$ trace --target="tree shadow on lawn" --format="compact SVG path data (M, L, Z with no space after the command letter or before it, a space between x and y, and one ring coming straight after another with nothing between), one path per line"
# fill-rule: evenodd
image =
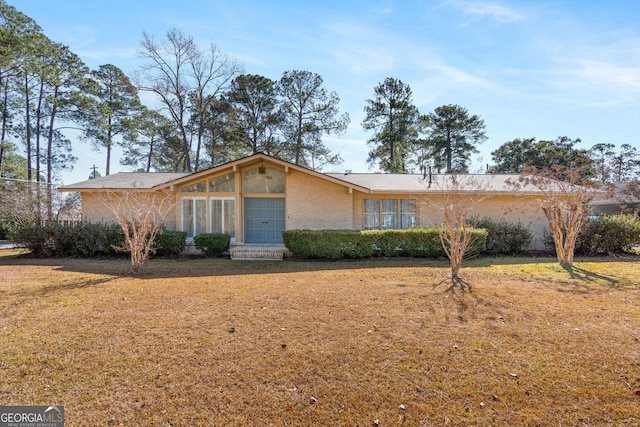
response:
M50 267L56 270L66 272L108 275L112 279L122 277L142 279L154 279L188 277L230 276L271 274L322 271L330 271L364 269L403 268L445 268L449 266L448 261L442 260L410 258L375 258L355 260L313 260L287 259L283 261L232 261L228 258L210 258L196 257L174 258L155 258L144 265L138 274L131 274L129 260L124 258L98 258L90 259L68 258L36 258L9 256L3 256L0 252L0 269L4 266L19 266Z
M126 258L107 258L89 259L67 258L50 258L42 259L14 256L4 256L0 252L0 266L48 266L60 271L79 273L107 275L106 281L121 277L137 278L142 280L163 278L228 276L295 273L300 272L349 270L363 269L370 270L392 268L432 268L436 270L448 269L450 265L447 259L404 258L381 258L334 260L285 259L285 261L232 261L227 258L203 258L199 257L171 258L155 258L145 265L137 276L130 273L130 261ZM620 289L629 287L630 283L624 283L620 279L591 271L583 267L575 267L571 270L567 270L572 281L553 281L566 287L585 292L592 290L587 285L601 283ZM464 262L463 268L479 268L499 265L552 264L558 263L554 257L479 257ZM627 262L634 263L640 261L639 256L620 258L584 258L578 262ZM62 285L71 288L90 286L94 280L103 281L103 278Z
M592 290L587 284L597 284L601 285L603 284L610 288L619 289L627 288L631 286L635 287L638 285L634 283L625 283L618 278L594 272L582 267L574 265L572 268L566 267L564 269L574 281L570 282L565 281L560 283L569 286L573 286L576 291L588 291Z
M495 256L485 255L473 258L465 261L462 267L480 267L494 265L510 265L533 264L542 264L544 263L557 264L557 258L553 255L546 254L544 255L532 255L510 256ZM619 262L640 263L640 255L633 253L627 253L622 255L612 256L576 257L574 261L577 263L606 263Z
M53 293L60 291L68 291L78 289L88 288L110 282L116 278L115 276L110 276L92 279L75 280L57 284L44 286L35 291L34 294L40 296L46 296Z

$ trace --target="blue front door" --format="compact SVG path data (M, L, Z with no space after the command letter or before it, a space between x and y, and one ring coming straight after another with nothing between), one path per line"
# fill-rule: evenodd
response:
M283 243L282 236L282 232L285 228L285 198L244 198L245 243L266 244L279 244Z

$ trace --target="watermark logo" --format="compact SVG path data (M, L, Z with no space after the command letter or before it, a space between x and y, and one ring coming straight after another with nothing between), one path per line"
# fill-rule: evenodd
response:
M64 406L0 406L0 427L64 427Z

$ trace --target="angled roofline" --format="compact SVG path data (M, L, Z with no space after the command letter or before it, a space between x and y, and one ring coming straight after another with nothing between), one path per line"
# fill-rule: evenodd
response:
M171 187L203 177L222 170L230 168L235 171L237 167L258 164L262 162L267 162L281 166L285 168L285 173L289 169L308 174L345 187L366 193L370 193L371 189L345 181L323 173L319 172L261 153L257 153L193 173L180 178L164 182L151 188L157 190L167 187Z
M180 175L184 175L184 173L168 172L118 172L113 174L105 176L65 185L56 188L58 192L86 192L109 191L119 191L125 189L137 188L141 191L152 191L159 184L136 187L134 184L138 183L146 178L152 177L152 181L163 175L166 177ZM170 179L173 180L177 178L165 178L165 182ZM123 185L123 181L126 181L126 186ZM96 187L96 183L101 184ZM102 183L106 181L106 184Z

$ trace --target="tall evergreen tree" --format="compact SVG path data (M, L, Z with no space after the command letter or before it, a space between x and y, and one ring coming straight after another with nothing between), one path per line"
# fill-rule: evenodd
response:
M281 97L283 118L282 129L285 140L285 152L281 155L284 159L303 166L317 170L328 164L339 164L342 160L339 155L332 154L322 141L322 135L341 135L346 129L350 120L347 113L339 115L338 105L340 100L336 92L329 92L323 85L323 78L319 75L308 71L295 70L284 72L278 84L278 93Z
M282 114L279 110L279 102L277 96L275 82L265 77L257 75L246 74L238 76L234 79L225 97L232 110L237 127L242 136L242 142L247 153L252 154L261 152L278 157L281 150L281 143L278 133L279 127L282 122Z
M596 179L603 184L610 182L612 175L610 160L614 154L615 145L608 143L600 143L595 145L589 150L588 154L593 162L593 165Z
M120 161L120 164L132 167L138 171L149 172L152 170L160 170L159 164L161 160L159 153L163 144L166 142L166 137L170 132L172 125L168 119L157 111L147 109L146 107L142 106L141 113L135 120L135 132L131 144L127 144L123 146L123 156Z
M132 84L127 76L117 67L111 64L100 65L98 70L91 71L92 93L95 98L90 108L82 111L81 118L84 130L84 137L91 141L96 150L106 149L106 160L105 175L110 175L111 155L114 145L120 145L125 146L133 144L137 122L137 118L141 115L142 108L136 87Z
M638 152L637 148L629 144L622 144L619 149L612 157L610 162L612 171L612 177L614 182L620 182L629 181L633 179L637 179L640 174L640 155Z
M374 136L367 142L374 147L369 153L368 163L372 165L377 163L384 172L405 173L410 171L412 159L415 152L415 145L418 134L417 129L418 109L414 106L411 88L400 80L393 78L386 78L383 82L374 88L374 99L368 99L364 110L367 115L361 124L365 130L375 130Z
M437 107L434 112L421 117L427 135L425 145L437 171L443 170L447 173L468 171L471 154L479 152L475 146L486 140L485 127L484 121L478 115L470 115L466 108L457 105L450 104Z

